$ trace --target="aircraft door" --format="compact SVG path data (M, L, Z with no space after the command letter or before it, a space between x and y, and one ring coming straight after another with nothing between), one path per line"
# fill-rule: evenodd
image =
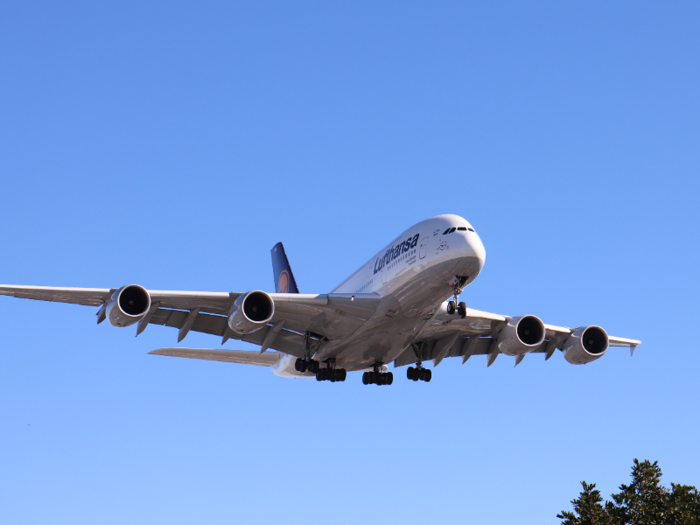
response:
M427 253L428 246L430 238L429 237L425 237L421 240L419 252L419 257L422 259L426 257Z

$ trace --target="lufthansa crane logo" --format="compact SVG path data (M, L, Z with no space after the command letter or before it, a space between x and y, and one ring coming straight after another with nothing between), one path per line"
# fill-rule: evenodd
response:
M290 278L289 274L287 270L283 270L280 275L278 282L277 291L279 293L289 293L289 286Z

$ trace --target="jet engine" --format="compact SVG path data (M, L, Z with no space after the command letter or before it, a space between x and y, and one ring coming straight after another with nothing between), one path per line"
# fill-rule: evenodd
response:
M235 332L239 334L245 334L252 333L266 326L268 322L272 319L275 309L273 300L267 293L260 291L251 291L238 297L235 303L234 308L228 319L228 326Z
M143 287L136 285L126 285L114 292L110 301L107 306L105 311L106 317L113 326L118 327L126 327L134 324L144 317L151 307L151 298L149 293Z
M597 326L589 326L578 328L565 342L563 348L564 356L567 361L572 364L586 364L594 361L604 355L608 348L609 344L609 340L606 331Z
M498 348L499 352L509 355L514 356L528 353L541 345L545 337L545 327L541 320L537 317L529 315L512 318L502 330L498 339Z

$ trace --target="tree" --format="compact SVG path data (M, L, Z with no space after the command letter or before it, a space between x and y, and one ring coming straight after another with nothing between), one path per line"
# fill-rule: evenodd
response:
M671 525L700 525L700 495L695 487L691 486L672 483L672 489L667 502L667 523Z
M563 511L556 516L562 520L562 525L700 525L700 495L695 487L672 483L670 490L661 484L662 473L657 462L652 463L647 460L640 462L635 458L632 470L632 482L628 485L620 485L620 492L611 496L612 500L602 505L603 500L594 484L582 482L583 490L578 499L572 500L574 512Z
M602 504L603 499L600 494L600 491L595 489L596 484L589 484L582 480L583 490L578 498L571 501L574 508L574 512L563 511L556 516L562 519L562 525L607 525L611 523L610 518Z
M614 518L616 523L623 525L664 525L669 492L660 482L662 474L657 462L652 463L647 460L640 462L635 458L632 470L632 484L620 486L621 492L612 495L612 502L606 502L607 513Z

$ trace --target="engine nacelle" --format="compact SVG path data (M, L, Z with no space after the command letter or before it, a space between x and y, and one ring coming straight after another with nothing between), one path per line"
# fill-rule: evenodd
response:
M512 318L502 330L498 339L498 350L502 353L513 356L525 354L530 352L542 344L545 337L545 328L543 323L538 317L529 315Z
M113 326L118 327L126 327L134 324L144 317L151 307L151 298L149 293L143 287L136 285L126 285L115 292L107 306L105 311L106 317Z
M589 326L579 328L566 340L563 346L563 351L565 359L572 364L586 364L596 360L603 356L609 347L609 341L608 336L605 330L597 326Z
M266 326L271 320L275 312L274 302L270 295L261 291L253 291L240 295L234 304L235 308L228 318L228 325L232 331L238 334L245 334L252 333Z

